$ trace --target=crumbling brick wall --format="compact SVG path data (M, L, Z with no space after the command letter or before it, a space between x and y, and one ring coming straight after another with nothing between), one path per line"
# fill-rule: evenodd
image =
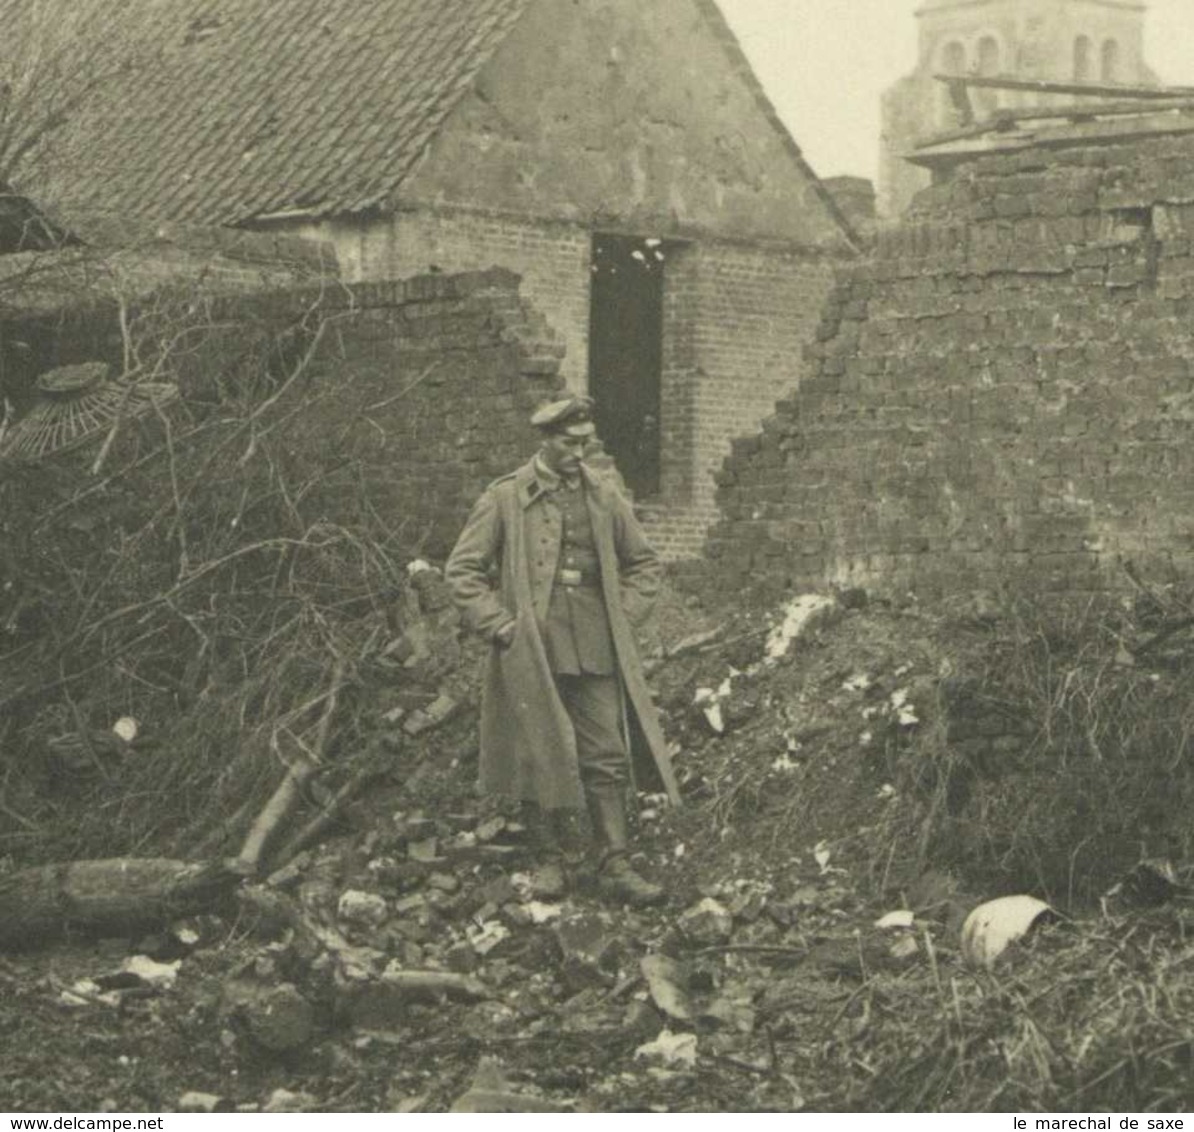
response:
M676 247L666 268L662 385L661 498L643 503L643 521L651 538L669 560L697 556L709 526L717 519L714 476L729 451L732 439L757 427L782 393L800 381L803 347L814 333L824 300L832 285L835 258L787 247L708 240Z
M471 506L488 482L525 462L539 441L528 420L536 404L563 388L558 368L565 349L542 315L520 296L518 276L504 270L418 277L401 282L319 285L247 295L226 295L154 308L150 313L177 329L192 318L187 349L173 351L167 373L194 397L217 396L222 374L237 372L237 358L281 357L279 378L293 371L318 337L318 346L305 369L303 395L321 397L321 412L304 416L301 450L332 449L360 471L352 489L366 494L376 516L411 555L445 558ZM42 365L100 357L121 368L120 312L109 304L98 304L45 319L0 322L0 344L16 340L41 346ZM312 484L310 501L336 520L338 483L323 500L324 485ZM125 316L136 320L144 311L132 310Z
M343 393L338 411L333 402L314 442L335 443L348 459L358 459L364 471L361 488L411 551L439 560L447 555L473 502L492 479L510 472L529 457L539 442L528 420L537 403L562 389L559 367L565 350L543 316L520 296L518 276L496 269L453 276L424 276L397 283L356 284L346 291L344 316L336 318L319 359L322 380L332 380Z
M841 272L809 351L810 374L756 431L737 439L718 476L721 517L707 544L727 590L762 577L775 586L884 583L930 592L954 586L987 587L1016 575L1058 590L1092 590L1112 585L1121 558L1157 573L1194 565L1194 381L1190 370L1194 349L1194 138L1181 136L992 156L975 161L921 196L909 221L881 235L873 258Z
M799 380L803 346L813 332L840 253L703 237L671 243L665 275L661 389L661 490L658 498L640 501L646 527L665 558L676 559L698 555L709 525L717 517L713 476L729 448L731 438L758 425L782 392ZM346 272L366 278L401 277L415 270L459 271L481 263L495 263L520 273L524 295L546 316L567 347L562 369L568 386L581 393L588 387L588 344L592 232L585 226L567 222L523 221L503 215L446 209L403 212L389 225L374 228L360 238L353 254L344 240L339 244Z
M568 222L532 221L496 214L445 208L400 213L390 224L371 226L359 237L357 260L344 264L347 272L364 279L403 278L430 272L456 273L497 265L520 274L525 297L545 315L566 345L565 373L569 384L577 393L585 391L588 344L591 233L585 227Z

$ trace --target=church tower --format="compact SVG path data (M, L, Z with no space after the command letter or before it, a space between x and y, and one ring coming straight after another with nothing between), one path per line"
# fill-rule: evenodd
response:
M1156 78L1143 61L1143 33L1146 4L1137 0L927 0L918 11L918 62L914 71L883 93L878 205L881 215L894 218L906 209L914 194L929 183L928 173L906 162L899 156L927 136L954 128L959 123L946 86L931 77L935 74L971 74L1041 80L1140 85L1155 84ZM1075 96L974 88L970 93L976 116L983 118L999 107L1019 107L1076 101Z

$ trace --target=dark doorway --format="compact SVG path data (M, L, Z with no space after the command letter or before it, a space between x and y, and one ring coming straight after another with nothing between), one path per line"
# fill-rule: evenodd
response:
M663 300L666 247L660 239L595 234L592 249L589 355L589 391L596 401L595 416L599 434L631 491L640 499L660 493L660 442Z

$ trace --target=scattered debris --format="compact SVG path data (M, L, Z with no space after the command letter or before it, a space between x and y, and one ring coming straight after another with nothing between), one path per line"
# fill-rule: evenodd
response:
M338 918L349 924L372 928L380 926L391 914L386 900L377 894L356 890L347 890L340 897L337 908Z
M961 939L962 955L971 966L991 969L1010 944L1026 935L1043 915L1053 911L1048 904L1034 897L1023 895L1016 895L999 898L980 905L971 912L963 926Z
M733 916L720 902L708 896L683 912L679 918L678 925L683 933L695 944L703 946L714 946L728 941L733 931Z
M787 655L792 643L813 624L826 620L838 605L833 598L817 594L803 594L790 601L783 611L781 623L772 630L767 639L765 653L767 660L774 662Z
M678 1066L695 1067L697 1058L698 1042L696 1034L685 1032L674 1033L665 1027L655 1039L636 1048L634 1054L635 1058L656 1061L668 1066Z
M303 1113L315 1111L319 1105L318 1099L306 1093L293 1091L283 1088L278 1088L272 1092L260 1111L264 1113Z
M660 953L644 957L640 962L640 968L647 982L649 994L657 1007L669 1017L683 1021L689 1021L697 1015L689 992L686 988L687 974L679 962Z
M449 1111L455 1113L557 1113L572 1112L576 1110L575 1102L569 1101L560 1102L512 1089L496 1059L486 1058L479 1064L473 1081L468 1090L453 1102Z
M146 984L158 989L167 989L173 986L177 978L181 961L165 962L158 962L145 955L135 955L128 958L123 962L121 970L134 976Z
M227 1111L227 1105L220 1096L210 1093L195 1091L190 1091L179 1097L176 1107L179 1113L211 1113L219 1111Z

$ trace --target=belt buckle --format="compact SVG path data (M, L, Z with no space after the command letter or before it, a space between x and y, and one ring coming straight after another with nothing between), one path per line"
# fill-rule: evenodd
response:
M559 572L559 580L563 585L570 586L579 586L582 584L583 576L581 571L577 569L562 568Z

